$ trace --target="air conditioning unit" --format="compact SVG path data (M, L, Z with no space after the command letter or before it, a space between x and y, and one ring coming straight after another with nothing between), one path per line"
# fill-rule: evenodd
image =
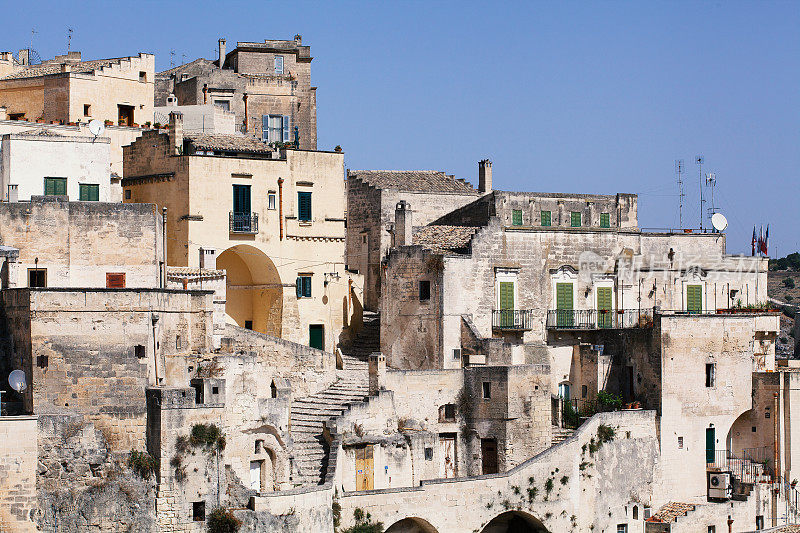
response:
M730 472L708 472L708 499L726 500L729 499L732 489Z

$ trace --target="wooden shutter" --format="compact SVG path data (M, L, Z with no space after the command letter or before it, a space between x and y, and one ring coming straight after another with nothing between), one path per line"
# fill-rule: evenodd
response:
M298 219L301 221L310 221L312 216L311 209L311 193L307 192L298 192Z
M283 138L283 142L290 142L290 116L284 115L282 120Z
M549 211L541 211L541 226L551 226L551 212Z
M612 312L612 287L597 287L597 300L598 322L599 327L607 328L612 326L613 313Z
M522 214L522 210L513 210L512 213L512 225L517 226L521 226L523 222L522 219L523 218Z
M45 188L44 193L46 196L49 195L54 195L55 193L55 181L49 178L45 178Z
M307 297L311 297L312 296L312 292L311 281L312 280L311 276L305 276L301 278L303 283L303 287L302 288L303 292L303 296Z
M499 285L500 296L499 294L500 306L501 310L514 310L514 282L500 282Z
M299 299L302 295L302 278L297 276L296 281L296 295Z
M581 213L579 212L572 212L571 215L571 226L574 227L581 227Z
M106 273L106 288L126 288L126 273Z
M687 285L687 311L692 312L702 312L702 285Z
M609 213L601 213L600 218L600 224L601 228L610 228L610 217Z
M557 326L570 327L574 324L573 309L573 283L558 283L556 286L556 300Z
M262 115L262 140L268 142L269 140L269 115Z

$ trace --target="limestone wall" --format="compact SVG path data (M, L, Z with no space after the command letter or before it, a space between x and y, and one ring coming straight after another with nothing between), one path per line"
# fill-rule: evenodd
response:
M9 531L31 532L36 531L33 520L37 504L36 475L38 454L37 447L38 437L36 416L19 416L17 417L0 417L0 440L3 444L0 448L0 530Z

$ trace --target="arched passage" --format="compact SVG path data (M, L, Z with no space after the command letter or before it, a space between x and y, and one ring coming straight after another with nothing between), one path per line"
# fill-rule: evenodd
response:
M226 270L226 314L233 322L242 327L249 327L255 331L281 337L283 289L280 278L275 265L269 257L255 247L247 245L237 245L222 252L217 259L217 268Z
M437 531L430 523L423 519L414 517L410 517L399 521L390 526L384 533L438 533Z
M531 515L520 511L510 511L499 515L489 522L484 528L481 533L549 533L548 531L540 521Z

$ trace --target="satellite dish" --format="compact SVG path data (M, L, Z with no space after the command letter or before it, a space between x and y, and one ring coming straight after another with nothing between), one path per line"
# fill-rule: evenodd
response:
M22 392L27 388L25 376L24 372L21 370L15 370L10 373L8 380L11 388L18 392Z
M97 119L94 119L89 122L89 129L92 134L97 137L103 133L105 129L104 123Z
M724 231L728 227L728 222L725 216L721 213L714 213L711 219L714 229L720 232Z

